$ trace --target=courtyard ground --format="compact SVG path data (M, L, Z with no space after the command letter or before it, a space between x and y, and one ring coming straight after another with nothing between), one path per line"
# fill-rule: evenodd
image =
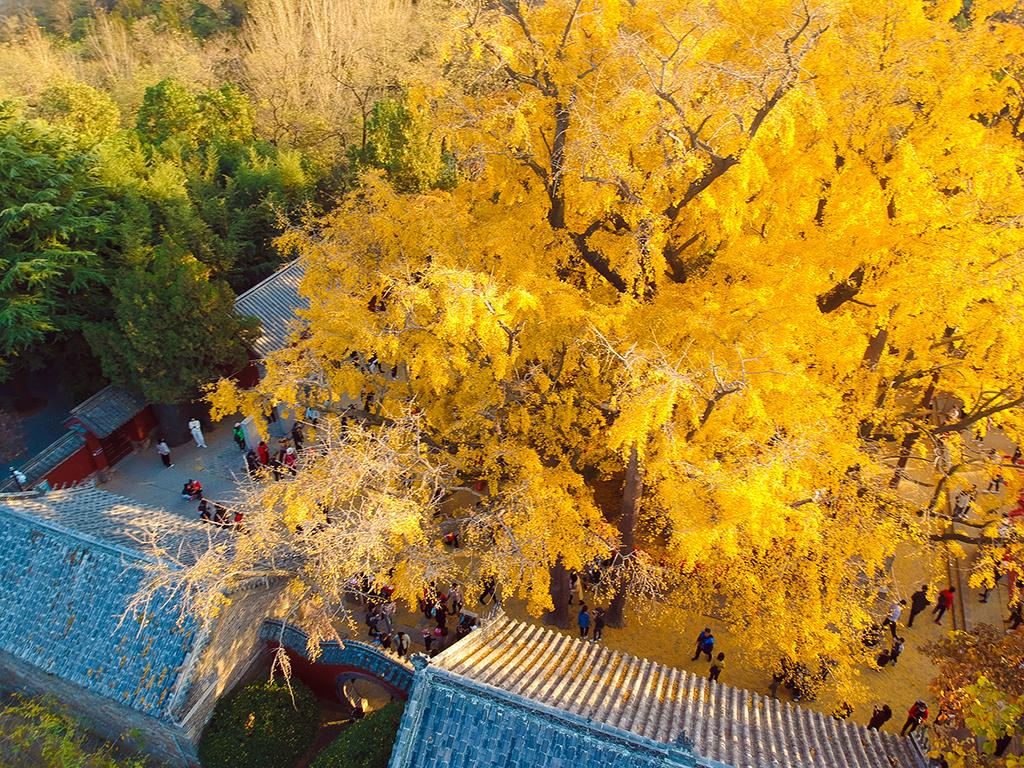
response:
M232 427L235 422L229 418L218 423L214 429L203 430L208 448L197 448L192 440L171 450L172 468L164 467L156 451L154 443L118 462L109 473L107 481L97 486L105 490L147 504L179 513L191 519L198 519L197 503L182 500L180 491L188 479L198 479L203 486L205 497L214 501L229 502L235 497L239 478L245 475L244 454L232 439Z

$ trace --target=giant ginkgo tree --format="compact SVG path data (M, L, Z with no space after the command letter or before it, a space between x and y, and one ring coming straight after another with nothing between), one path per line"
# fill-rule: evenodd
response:
M479 504L463 513L468 569L495 574L536 611L562 607L565 573L601 559L612 624L623 621L627 595L715 614L742 633L751 652L829 663L841 679L858 658L859 634L878 614L878 593L891 588L886 567L900 543L924 542L928 529L891 488L893 457L921 455L986 419L1014 434L1020 429L1023 220L1022 145L1003 109L1019 97L1004 71L1024 45L1024 31L998 3L975 3L966 16L958 3L765 2L686 2L606 0L459 2L439 49L446 80L409 84L409 102L457 161L461 180L452 190L402 196L372 175L330 215L282 241L305 258L308 330L268 363L268 375L255 393L221 387L215 399L223 411L264 409L275 403L358 404L378 424L416 408L427 444L464 478L478 480ZM936 422L929 387L959 400L963 407ZM620 483L619 502L594 499L601 477Z

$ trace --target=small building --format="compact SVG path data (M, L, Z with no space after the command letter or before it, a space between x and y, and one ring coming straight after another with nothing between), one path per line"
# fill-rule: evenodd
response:
M6 688L55 695L93 730L111 740L135 731L148 752L170 766L198 765L194 748L216 701L263 653L258 629L273 600L274 590L256 590L232 598L232 610L209 632L200 632L192 621L180 614L175 600L154 599L142 610L129 610L152 562L148 542L157 542L183 563L201 555L211 543L232 533L90 487L84 486L44 494L26 493L0 495L0 645L0 680Z
M107 386L70 410L70 417L65 424L69 430L83 437L91 455L94 470L101 471L111 467L134 450L135 446L145 441L157 422L151 409L140 395L119 387Z
M414 656L417 668L389 768L745 768L925 768L928 763L916 740L870 730L788 703L713 682L708 679L500 615L430 660Z

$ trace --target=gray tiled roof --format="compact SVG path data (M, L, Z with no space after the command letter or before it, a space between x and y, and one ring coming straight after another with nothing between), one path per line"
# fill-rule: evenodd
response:
M726 685L712 683L708 678L665 666L499 615L482 629L438 655L431 664L450 673L571 714L666 744L688 739L699 756L738 768L919 768L927 764L912 741L838 721L826 715Z
M86 485L39 495L14 494L0 497L0 512L6 511L38 519L62 527L75 535L122 548L134 556L145 558L149 550L148 542L155 540L161 548L173 553L186 563L209 547L210 539L227 536L222 529Z
M397 740L393 749L389 768L693 768L696 764L688 750L651 743L630 734L577 719L445 672L431 666L416 672L412 694L407 702Z
M304 265L298 258L238 297L235 303L236 312L240 315L257 317L261 324L261 335L252 345L259 357L264 358L272 352L285 346L290 333L300 326L296 316L297 310L308 308L308 300L299 295L299 285L304 273Z
M71 416L78 419L90 432L101 438L107 437L145 408L147 403L141 396L124 389L112 386L107 386L70 410Z
M26 476L29 484L34 484L41 480L51 471L85 445L85 438L79 432L65 432L52 443L41 451L19 468ZM11 477L0 485L0 492L8 492L17 491L17 485Z
M167 720L180 674L194 642L195 628L188 620L179 625L179 611L158 597L144 616L126 614L127 606L145 578L138 559L129 551L75 533L55 523L13 509L21 500L3 499L0 508L0 649L38 668L137 711Z

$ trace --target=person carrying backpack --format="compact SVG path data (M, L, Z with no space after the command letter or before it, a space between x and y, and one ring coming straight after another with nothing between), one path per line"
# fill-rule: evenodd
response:
M881 708L875 707L871 718L868 724L867 728L877 730L881 728L892 716L892 711L888 704L884 704Z

